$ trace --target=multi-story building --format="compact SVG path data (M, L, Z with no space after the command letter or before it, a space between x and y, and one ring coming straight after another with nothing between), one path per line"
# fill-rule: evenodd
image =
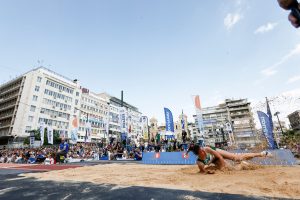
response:
M78 142L84 142L88 141L85 139L86 133L87 123L88 121L91 127L91 137L87 138L89 143L90 142L100 142L103 138L104 140L108 138L107 130L107 126L109 114L109 102L108 100L101 97L85 88L82 88L82 93L80 105L79 120Z
M192 141L197 142L198 142L198 139L200 136L199 128L196 123L189 123L188 126L189 136Z
M288 118L290 122L291 128L294 130L300 130L300 110L298 110L288 115Z
M235 141L238 146L241 147L252 147L256 145L258 141L257 142L257 137L255 129L255 125L253 116L251 108L251 103L246 99L240 99L236 100L232 99L226 99L225 101L227 108L228 112L229 120L233 125L233 129Z
M220 104L220 105L212 107L203 108L202 113L203 116L204 134L206 141L207 145L215 146L224 142L227 141L227 135L228 135L224 127L225 127L225 123L228 122L228 113L227 109L226 104ZM195 115L194 118L197 125L198 123L197 118Z
M253 146L257 143L257 139L255 130L255 126L250 104L246 99L242 99L236 100L226 99L224 103L217 106L204 108L202 109L203 115L204 133L207 145L213 145L220 144L229 140L228 135L228 131L226 128L226 123L230 123L232 126L235 144L240 147L248 147ZM194 117L196 126L198 124L196 115Z
M3 143L7 143L8 139L14 139L23 138L29 136L30 131L38 129L42 122L46 127L50 127L67 137L68 137L71 131L71 117L76 112L76 108L79 107L79 103L81 94L80 86L76 80L72 80L43 67L39 67L26 73L11 81L0 86L0 138Z
M141 121L142 113L140 112L139 111L137 107L131 105L126 102L123 102L118 98L111 96L106 93L102 93L98 95L105 99L109 100L110 109L109 112L109 132L112 137L119 138L120 140L121 134L120 120L119 118L120 112L120 108L123 106L126 110L127 115L128 119L127 121L128 125L128 136L132 138L133 139L138 139L143 138L142 131L142 126Z

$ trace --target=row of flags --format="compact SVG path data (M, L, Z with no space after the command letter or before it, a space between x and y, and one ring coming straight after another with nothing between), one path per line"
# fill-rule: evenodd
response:
M200 96L198 95L194 96L193 95L193 100L196 111L197 118L199 131L200 135L200 139L199 141L203 146L204 142L204 132L203 117L201 105ZM174 136L174 124L173 115L169 108L164 108L165 117L166 127L166 132L169 133L173 133ZM185 130L186 126L183 112L182 110L181 121L181 126L182 130Z
M273 132L274 128L272 115L268 99L266 99L267 103L267 113L260 111L257 112L262 127L262 131L268 143L268 147L271 149L274 149L278 148L276 142L274 138L274 134ZM199 95L195 95L197 96L193 96L194 104L196 111L196 113L200 135L200 139L199 141L200 145L204 146L205 145L204 136L204 127L203 116L200 98ZM172 112L168 108L164 108L166 125L166 132L170 132L174 133L174 124ZM235 142L234 136L233 129L231 122L226 122L225 127L226 130L228 134L229 142L230 144L234 144ZM181 124L183 131L185 128L185 122L183 112L182 110L182 114Z
M267 103L267 113L260 111L257 112L262 127L262 131L268 143L269 148L273 149L277 148L276 142L275 142L273 130L274 128L271 110L270 108L268 99L266 99ZM121 135L123 139L125 139L131 136L132 128L132 117L128 113L127 108L121 107L119 113L119 119L121 130ZM199 138L200 145L204 145L204 126L202 109L201 105L200 96L196 95L197 96L193 96L194 106L195 106L198 125L200 136L200 140ZM74 114L72 121L72 127L70 136L64 136L70 138L72 143L77 143L78 137L79 121L78 117L79 111ZM166 132L169 133L168 135L174 136L174 124L173 115L170 109L164 108L165 119L166 123ZM45 130L47 127L47 136L49 144L53 144L53 129L50 127L45 125L45 123L41 123L40 127L41 145L45 144L44 143L44 138ZM140 122L142 126L142 136L144 140L149 140L148 119L145 115L140 118ZM86 124L86 129L85 142L91 142L92 125L88 121ZM230 122L225 124L226 131L227 130L230 142L232 144L234 143L234 139L232 126ZM181 127L183 131L186 126L183 112L182 110L181 121ZM109 130L109 121L106 121L106 132L108 136ZM32 143L31 139L29 143Z

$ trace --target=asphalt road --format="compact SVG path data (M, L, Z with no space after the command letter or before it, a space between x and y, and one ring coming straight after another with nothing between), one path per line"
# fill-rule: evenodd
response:
M247 200L270 199L265 197L252 197L240 195L224 194L219 194L204 192L194 192L188 191L156 188L136 187L121 187L114 185L98 185L90 183L75 183L65 182L65 183L49 181L41 181L30 178L24 178L17 175L27 171L2 169L0 172L0 199L13 200L28 200L40 199L47 200L59 199L68 200L81 199L88 200L92 199L107 200L116 200L120 199L125 200L171 200L175 199L190 200L238 200L243 199Z

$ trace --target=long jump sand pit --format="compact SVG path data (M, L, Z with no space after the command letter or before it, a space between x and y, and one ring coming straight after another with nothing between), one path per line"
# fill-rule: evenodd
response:
M90 182L96 184L111 184L121 186L138 186L158 188L163 188L194 191L199 191L221 193L249 195L271 197L300 199L300 167L255 167L247 170L218 172L212 175L200 175L196 166L158 166L134 164L108 164L104 165L89 166L73 169L68 169L60 171L54 171L42 173L24 174L24 176L36 178L40 180L48 180L66 182Z

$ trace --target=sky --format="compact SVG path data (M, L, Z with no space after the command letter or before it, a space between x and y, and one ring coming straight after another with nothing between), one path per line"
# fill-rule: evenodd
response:
M105 92L118 97L123 89L125 94L125 101L138 107L142 113L150 118L155 116L160 122L164 121L163 107L169 107L175 118L183 111L191 118L194 113L192 95L200 95L203 107L216 105L226 98L246 98L254 102L262 101L267 96L274 96L284 93L300 94L300 31L292 27L287 20L288 12L280 8L275 0L220 0L210 1L188 0L86 0L56 0L46 1L34 0L28 1L0 0L0 84L39 66L38 61L44 66L70 78L79 79L82 85L97 93Z

